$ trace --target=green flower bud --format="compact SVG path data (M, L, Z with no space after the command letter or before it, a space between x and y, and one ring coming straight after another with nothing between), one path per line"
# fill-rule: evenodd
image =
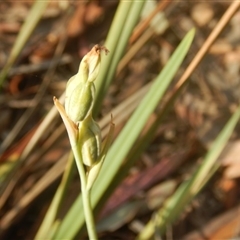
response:
M93 82L96 78L99 72L100 64L100 51L104 49L107 54L107 49L104 47L100 47L96 44L89 53L85 55L80 64L78 73L69 80L67 84L66 90L65 109L68 116L72 121L76 123L88 117L92 110L94 101L95 93L95 88Z
M83 163L87 166L91 167L92 166L98 161L101 151L101 133L100 128L97 123L93 120L91 114L89 117L80 122L79 123L78 130L79 128L78 137L78 141L77 143L82 155Z
M95 88L93 84L94 83L82 83L81 81L77 82L73 82L79 77L78 74L77 74L70 79L67 86L66 90L65 107L66 113L71 120L76 123L80 121L83 121L91 112L93 107L95 92Z

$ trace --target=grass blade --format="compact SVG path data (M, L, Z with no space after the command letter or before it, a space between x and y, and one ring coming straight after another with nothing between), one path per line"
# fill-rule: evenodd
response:
M216 165L216 161L223 149L227 143L240 117L240 105L232 116L218 136L214 142L211 148L208 152L204 159L202 164L196 171L192 178L182 183L174 195L168 200L163 208L157 213L156 218L151 220L140 234L137 239L140 240L150 239L153 235L156 227L160 229L160 233L164 233L166 227L172 223L180 214L187 205L199 192L206 183L206 179L209 179L209 175L212 175L217 169ZM212 171L213 167L215 171Z
M2 85L7 75L9 70L12 66L21 52L28 39L35 28L37 24L41 18L43 13L46 8L49 1L47 0L43 1L39 0L36 0L27 17L20 31L19 35L18 35L14 45L7 62L0 74L0 87L2 87Z
M95 104L94 111L97 114L101 106L102 101L111 82L113 78L116 71L117 66L119 62L128 43L128 41L138 20L143 7L146 1L139 1L135 0L130 2L122 1L120 2L121 14L126 18L122 18L119 20L121 24L119 29L119 22L115 21L116 18L118 21L118 13L116 16L110 30L109 35L105 43L107 48L109 48L110 52L108 57L104 59L102 64L100 73L98 78L96 81L96 100ZM128 7L127 10L124 8ZM111 43L114 42L114 44Z

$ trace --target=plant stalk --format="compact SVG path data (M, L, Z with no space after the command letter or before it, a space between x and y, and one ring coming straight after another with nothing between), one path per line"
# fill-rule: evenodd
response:
M94 240L98 240L96 230L93 213L90 200L90 190L87 190L87 180L82 158L81 153L76 144L75 146L71 146L76 162L78 170L80 176L80 180L82 195L83 206L86 224L88 233L89 239Z

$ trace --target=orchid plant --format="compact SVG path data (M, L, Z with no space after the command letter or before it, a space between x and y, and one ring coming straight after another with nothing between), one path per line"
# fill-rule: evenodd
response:
M104 143L102 143L101 132L100 128L96 121L93 118L92 112L95 99L95 87L94 82L98 75L100 67L101 57L101 52L104 51L106 55L109 51L103 46L95 45L83 58L80 64L78 73L69 79L66 88L65 107L60 103L56 97L53 98L54 103L58 110L61 116L66 128L80 177L84 211L87 228L90 239L97 239L97 237L92 208L91 209L90 195L90 191L100 171L113 137L114 125L112 119L109 132Z

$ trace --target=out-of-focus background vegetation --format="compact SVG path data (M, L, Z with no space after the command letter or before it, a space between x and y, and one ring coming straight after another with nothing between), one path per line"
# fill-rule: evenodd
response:
M152 1L131 1L121 1L125 14L117 16L117 9L121 7L119 1L94 0L90 1L16 1L6 0L0 2L0 164L0 239L34 239L48 210L59 184L63 183L62 175L71 161L70 146L63 124L53 105L53 96L60 98L65 89L67 80L77 72L81 58L96 44L105 45L110 51L110 56L102 56L105 66L110 63L116 67L107 69L106 78L110 83L98 103L103 100L97 119L103 129L105 137L112 112L116 125L115 140L122 131L132 113L147 93L149 84L158 76L183 38L191 29L195 27L195 37L185 59L158 105L149 117L143 129L121 164L116 176L97 203L96 214L98 234L100 239L142 239L146 236L153 236L157 239L227 239L239 237L240 231L239 219L240 175L240 148L238 116L238 107L240 95L240 10L235 1ZM52 239L61 239L62 231L69 230L70 239L87 239L85 230L82 223L78 223L78 212L82 214L78 196L80 191L79 178L74 167L61 197L61 203L56 204L57 212L51 225ZM195 67L180 88L179 81L212 32L216 31L218 25L222 20L221 31ZM141 147L141 141L155 123L159 116L163 116L150 135L151 142ZM112 43L108 32L112 25L112 36L119 34L116 44ZM229 17L223 18L232 5L232 11ZM118 157L122 151L120 147L114 154ZM104 172L106 179L111 173ZM169 100L175 95L174 102ZM166 107L168 111L161 113ZM71 210L77 214L71 215ZM107 63L112 55L112 60Z

